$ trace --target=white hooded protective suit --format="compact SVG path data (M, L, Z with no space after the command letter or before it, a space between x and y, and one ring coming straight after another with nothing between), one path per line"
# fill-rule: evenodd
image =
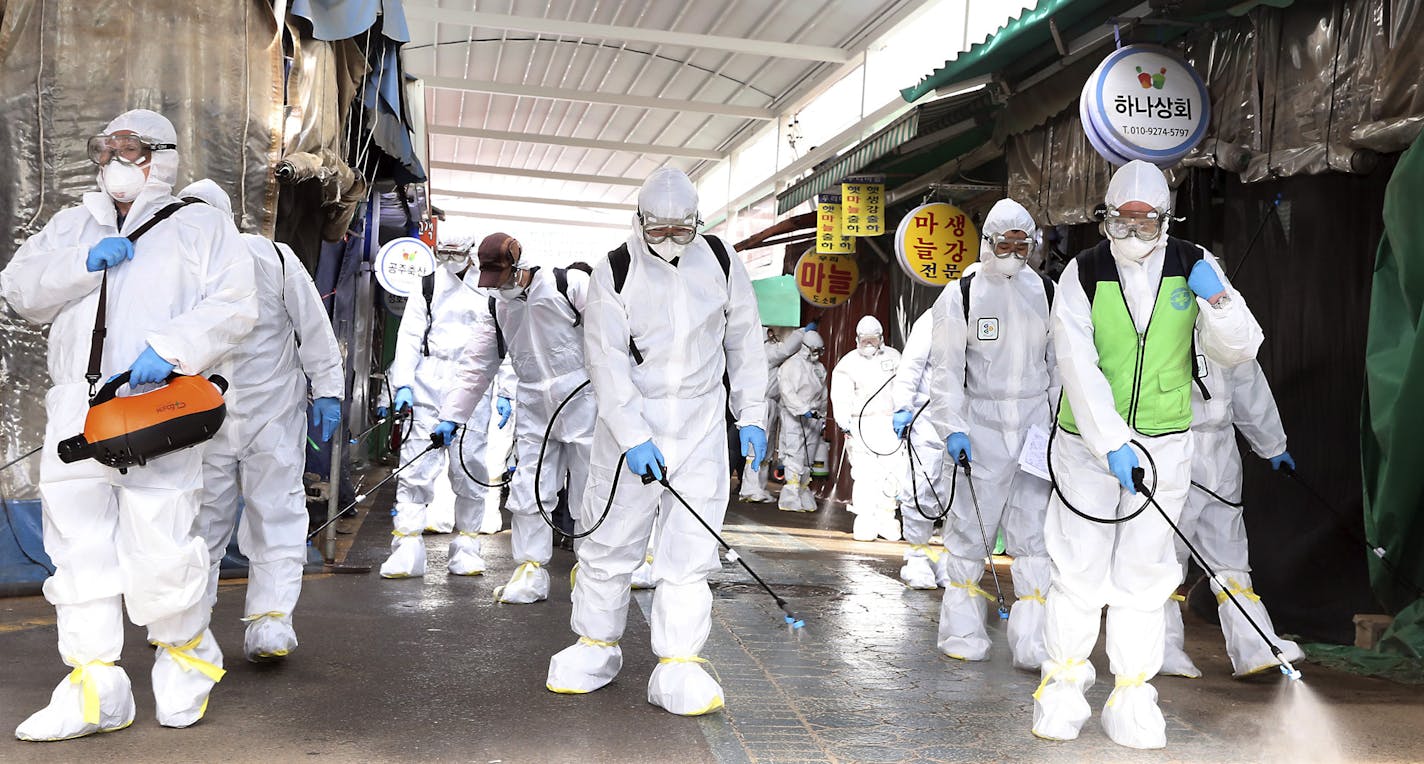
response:
M1107 651L1117 684L1103 712L1102 726L1112 740L1128 747L1152 748L1165 746L1165 727L1150 680L1159 670L1163 656L1163 606L1181 578L1171 530L1152 507L1135 519L1116 525L1099 524L1073 514L1062 501L1065 496L1080 510L1099 517L1127 516L1145 500L1124 490L1107 467L1106 455L1134 438L1147 445L1156 463L1156 500L1175 521L1187 496L1194 443L1190 432L1149 437L1137 434L1117 411L1109 380L1100 367L1092 306L1077 273L1088 251L1069 264L1060 278L1052 316L1053 342L1065 399L1070 402L1080 436L1057 429L1050 458L1060 492L1052 496L1045 525L1045 542L1053 562L1053 580L1046 605L1045 640L1048 657L1042 668L1043 681L1034 695L1034 734L1051 739L1074 739L1090 713L1084 693L1096 676L1088 659L1097 637L1102 608L1107 607ZM1228 367L1251 360L1262 339L1261 329L1212 256L1203 249L1199 252L1225 286L1228 300L1215 306L1197 297L1197 351ZM1166 230L1144 258L1112 242L1112 259L1130 317L1140 335L1147 332L1167 256ZM1105 201L1116 208L1137 200L1163 211L1170 209L1170 192L1161 171L1146 162L1132 162L1117 170L1109 185ZM1157 387L1141 386L1149 396Z
M994 596L979 587L987 556L1000 528L1004 532L1007 552L1015 558L1011 570L1017 600L1009 616L1008 635L1015 666L1036 670L1045 657L1041 634L1044 596L1049 588L1050 569L1042 534L1049 483L1019 469L1019 459L1031 427L1049 431L1051 398L1056 392L1054 355L1049 340L1049 295L1042 278L1017 257L996 257L989 237L1020 230L1032 238L1038 228L1028 212L1010 198L998 201L985 218L978 271L969 279L969 307L965 311L963 283L952 284L943 291L932 309L936 339L935 396L930 408L940 434L967 433L971 452L971 478L956 474L953 506L943 534L948 554L945 566L948 580L942 600L938 644L942 653L965 660L983 660L991 643L985 624L986 607L994 611Z
M290 620L300 593L308 520L303 482L309 378L313 397L344 398L344 372L338 344L314 282L289 248L256 235L240 235L254 263L259 307L257 325L227 359L233 374L225 398L228 416L216 437L206 445L203 460L203 503L193 532L207 541L211 563L208 590L209 601L216 602L219 565L238 518L239 495L246 502L238 532L239 549L250 560L244 617L248 623L244 650L249 659L284 656L298 645ZM227 194L210 179L186 186L178 196L197 198L231 216L231 205Z
M209 558L206 544L191 532L200 505L202 447L166 454L124 474L88 459L65 465L57 456L57 442L83 431L89 388L85 375L102 273L86 270L87 251L103 238L129 234L177 199L170 193L177 174L177 150L154 151L147 180L122 222L109 195L87 192L81 205L62 210L21 246L0 277L0 295L19 315L37 324L49 323L48 369L53 386L46 395L47 426L40 470L45 546L57 570L44 584L45 597L56 606L60 656L76 670L55 689L50 705L28 718L15 732L20 739L62 739L125 726L134 718L129 678L115 665L122 647L124 606L133 622L148 627L148 638L158 646L152 677L159 722L165 726L186 727L202 717L210 689L222 675L222 654L207 627L211 610L205 594ZM202 204L192 204L155 226L134 244L135 256L110 269L107 293L108 332L103 344L103 380L127 370L148 346L186 375L217 371L220 359L240 343L257 318L253 266L229 215ZM164 116L138 109L119 116L103 132L128 130L161 142L176 143L176 131Z
M655 519L660 531L652 569L657 583L650 620L652 649L660 660L649 681L648 701L682 716L704 713L723 707L722 688L702 666L698 655L709 633L712 596L705 577L721 568L717 542L660 483L645 484L620 463L620 454L651 440L663 455L668 482L713 529L721 528L729 491L724 369L730 384L730 406L739 426L762 426L767 382L761 326L754 293L743 264L728 245L729 271L725 273L704 235L680 249L661 247L671 259L650 251L639 226L628 237L629 268L621 290L616 289L610 260L600 261L593 271L585 314L585 357L598 360L589 367L598 408L588 486L582 502L582 527L593 526L618 483L607 519L578 548L580 566L570 622L580 641L552 657L546 684L555 693L586 693L608 684L622 667L621 640L627 617L632 572L641 564ZM639 210L665 220L696 216L696 189L682 172L665 169L650 175L639 196Z
M436 267L431 307L428 311L422 291L415 289L409 296L398 332L396 354L387 376L393 392L409 386L415 398L411 432L402 444L400 463L404 466L430 444L430 432L440 420L439 410L447 390L453 385L460 356L478 333L493 330L488 297L476 291L478 271L471 265L463 278L443 264ZM461 575L474 575L484 571L477 537L487 511L488 491L475 480L493 484L484 459L490 410L486 405L473 406L464 426L452 447L426 454L403 471L398 478L392 554L381 567L382 577L395 578L424 575L425 549L421 536L427 526L427 506L435 498L434 483L445 471L455 494L455 530L459 534L450 546L449 572Z
M887 344L867 355L860 347L844 355L832 369L830 391L832 414L841 428L846 431L845 450L851 464L853 484L850 511L856 515L853 535L858 540L874 540L877 535L892 540L900 540L900 530L894 514L904 471L905 452L893 429L894 404L891 387L900 359L899 352ZM881 334L880 322L868 316L862 318L857 328L857 335Z
M785 468L785 481L778 500L779 508L788 511L815 511L817 507L815 496L810 487L811 480L810 469L820 442L825 419L827 397L824 367L810 356L813 348L823 349L824 343L817 332L805 332L802 348L777 369L781 419L779 452ZM816 417L806 418L808 412L814 412Z
M1193 436L1196 448L1191 470L1192 480L1231 503L1221 501L1195 486L1190 490L1178 525L1207 563L1226 582L1230 593L1281 650L1287 660L1294 662L1305 657L1297 644L1277 636L1265 606L1252 588L1247 537L1241 508L1242 466L1233 426L1241 431L1256 454L1266 460L1287 451L1287 439L1271 389L1258 362L1253 360L1226 369L1204 357L1205 372L1193 390ZM1275 668L1279 665L1269 648L1215 580L1209 585L1217 596L1220 621L1235 676L1244 676ZM1166 604L1168 621L1167 655L1184 658L1180 607L1175 600ZM1185 571L1190 552L1175 537L1177 556ZM1182 668L1193 668L1188 659ZM1211 397L1203 398L1203 386Z
M906 468L901 484L900 506L904 537L910 548L904 555L905 563L900 572L901 579L912 589L934 589L947 579L947 559L940 550L931 548L929 544L936 518L946 514L951 501L944 475L945 444L933 421L933 415L927 406L934 384L931 358L933 339L933 311L927 311L915 320L907 337L892 389L895 412L906 411L916 415L910 428Z
M766 392L766 410L762 420L767 423L768 443L775 443L781 417L781 398L778 371L781 366L800 351L806 333L805 329L794 329L779 341L769 336L763 344L768 366L768 384ZM755 470L749 465L743 465L738 498L743 501L770 502L773 498L766 488L768 475L772 464L771 454L767 453L759 462Z
M509 495L513 558L519 564L507 585L497 593L502 602L530 603L548 598L550 583L546 566L552 556L553 536L551 527L539 516L535 493L536 471L540 480L538 500L551 515L566 479L570 509L581 506L586 481L596 408L592 387L573 392L589 379L584 364L583 326L579 318L585 308L589 278L581 269L566 269L567 297L559 291L552 269L535 268L528 286L518 298L498 297L496 303L497 323L518 381L513 390L502 390L499 394L517 399L516 444L518 463ZM501 362L494 323L480 327L467 343L441 410L441 420L462 421L484 400L485 390L494 382ZM546 430L549 434L542 470L536 469ZM547 430L555 410L568 398L552 431Z

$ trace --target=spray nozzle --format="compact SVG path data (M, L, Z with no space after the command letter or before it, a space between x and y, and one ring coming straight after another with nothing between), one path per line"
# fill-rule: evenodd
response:
M1009 610L1001 600L998 606L998 613L1000 620L1009 620Z
M800 629L805 626L805 621L793 615L789 614L785 616L785 622L792 626L793 630Z
M1149 498L1152 498L1152 493L1147 487L1145 483L1145 469L1138 467L1133 467L1131 473L1131 478L1135 489Z
M1288 660L1284 656L1282 652L1278 646L1271 644L1271 650L1272 654L1279 663L1279 669L1283 675L1287 677L1291 682L1301 681L1303 677L1302 673Z
M971 467L969 459L962 451L957 460L958 464L967 477L971 472Z

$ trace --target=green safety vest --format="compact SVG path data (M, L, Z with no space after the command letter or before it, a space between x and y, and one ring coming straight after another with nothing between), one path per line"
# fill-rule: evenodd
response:
M1188 242L1169 237L1157 294L1146 330L1139 335L1122 292L1119 274L1107 240L1077 256L1079 277L1090 303L1098 365L1111 385L1115 407L1129 427L1142 435L1156 436L1187 431L1192 424L1191 389L1194 372L1193 330L1199 311L1186 279L1193 265L1204 257L1200 248ZM1060 397L1058 425L1072 434L1080 433L1066 394Z

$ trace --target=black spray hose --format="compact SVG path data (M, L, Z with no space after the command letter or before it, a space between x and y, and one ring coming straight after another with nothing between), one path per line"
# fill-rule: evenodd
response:
M1379 559L1382 566L1399 583L1411 589L1419 596L1424 597L1424 588L1408 578L1393 565L1391 560L1387 558L1387 548L1372 542L1363 532L1357 532L1349 521L1348 516L1340 511L1317 490L1301 478L1298 472L1287 464L1283 464L1279 470L1289 476L1319 503L1327 508L1337 519L1346 532L1364 546L1372 554Z
M959 468L963 470L965 474L972 502L974 508L986 554L985 563L989 568L995 585L998 613L1001 620L1006 620L1010 614L1004 598L997 571L992 562L992 547L989 541L977 498L977 494L971 472L971 465L969 459L961 454L957 461Z
M1191 481L1191 486L1196 488L1219 502L1229 507L1239 509L1244 507L1244 503L1240 502L1233 502L1226 499L1214 491L1195 481Z
M492 483L486 482L476 477L470 472L465 459L464 443L465 435L469 428L467 425L460 425L460 431L457 448L457 456L462 470L469 480L481 486L488 488L500 488L509 484L512 482L506 473L506 478L500 481Z
M651 475L642 475L644 485L658 482L713 536L726 551L728 559L738 562L747 572L773 599L784 614L785 622L795 629L803 628L806 622L789 608L789 604L770 587L701 515L671 486L665 465L659 465L664 476L660 481Z
M332 523L344 515L358 504L362 502L383 485L396 477L404 470L430 453L443 447L438 435L432 435L431 443L427 447L404 464L394 470L365 493L356 495L353 501L339 511L335 516L323 523L307 535L308 540L314 537Z
M1108 518L1094 516L1081 511L1072 504L1061 491L1053 465L1053 444L1059 428L1055 426L1047 444L1046 462L1050 476L1050 483L1055 494L1066 508L1076 515L1092 522L1111 525L1126 522L1139 516L1148 506L1151 500L1145 500L1137 510L1124 517ZM1129 442L1136 446L1143 454L1152 468L1153 488L1155 490L1157 479L1157 470L1152 455L1137 441L1133 440Z
M43 448L43 443L28 452L14 459L0 467L0 471L3 471L37 453Z
M1281 672L1291 681L1300 681L1303 675L1284 656L1283 652L1270 638L1251 616L1231 590L1227 582L1220 577L1156 500L1152 490L1147 487L1144 480L1145 471L1138 467L1132 469L1132 480L1137 491L1143 494L1151 505L1157 509L1161 516L1210 578L1214 581L1266 644L1275 658L1279 663ZM1148 453L1139 442L1132 441L1144 454Z
M917 513L922 517L932 522L937 522L945 518L951 510L954 493L957 485L957 471L952 471L951 494L951 504L947 505L939 496L929 475L913 446L911 435L915 424L929 404L927 400L916 412L911 421L906 427L902 437L910 459L910 477L912 498ZM919 501L915 466L918 462L931 492L941 511L936 515L926 514Z
M860 440L865 446L866 450L878 456L886 457L893 456L896 452L894 451L883 453L876 451L867 444L863 435L863 417L869 403L881 392L892 383L895 379L893 374L865 400L860 411L856 417L857 435Z
M626 460L626 454L620 456L614 468L614 477L605 506L596 522L585 531L568 534L558 527L551 514L545 509L540 492L543 465L548 442L551 438L553 428L560 413L579 393L591 384L591 380L586 380L571 392L555 409L550 418L543 437L539 454L536 463L534 489L536 508L542 520L557 533L572 539L582 539L592 534L603 524L610 512ZM580 509L571 507L571 514L576 516Z

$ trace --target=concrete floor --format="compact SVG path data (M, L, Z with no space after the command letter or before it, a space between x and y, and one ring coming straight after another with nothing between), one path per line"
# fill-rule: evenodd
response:
M1207 676L1196 681L1161 677L1156 682L1168 723L1169 749L1146 753L1116 747L1091 720L1077 742L1052 744L1029 735L1035 675L1011 669L1001 630L988 662L967 664L940 656L934 648L939 593L904 589L896 577L903 544L852 542L842 510L797 516L765 506L735 506L725 536L807 621L805 630L790 631L776 607L734 563L714 577L714 628L706 651L727 692L726 712L695 719L676 718L646 703L644 686L655 661L648 648L649 592L639 592L624 643L626 668L614 684L589 696L556 696L542 687L549 655L571 642L567 578L573 555L558 551L550 567L554 583L551 600L532 606L496 605L491 593L512 571L507 531L484 540L490 574L470 579L444 575L446 536L428 536L430 576L391 582L367 575L309 575L297 621L302 648L282 664L257 666L241 660L241 582L224 582L212 628L229 654L227 676L215 691L206 720L185 731L158 727L146 676L152 658L141 631L130 626L124 661L135 681L139 717L129 730L65 743L28 745L0 735L0 761L58 761L629 762L1228 761L1407 761L1424 759L1424 694L1413 688L1306 666L1306 686L1287 688L1276 674L1245 681L1232 680L1217 630L1187 614L1188 650ZM65 670L54 654L53 610L38 597L0 600L0 725L8 730L41 705ZM389 518L378 512L363 522L348 552L348 562L379 564L389 543ZM1110 679L1089 693L1099 709L1110 689ZM1107 663L1100 652L1093 659L1104 677Z

